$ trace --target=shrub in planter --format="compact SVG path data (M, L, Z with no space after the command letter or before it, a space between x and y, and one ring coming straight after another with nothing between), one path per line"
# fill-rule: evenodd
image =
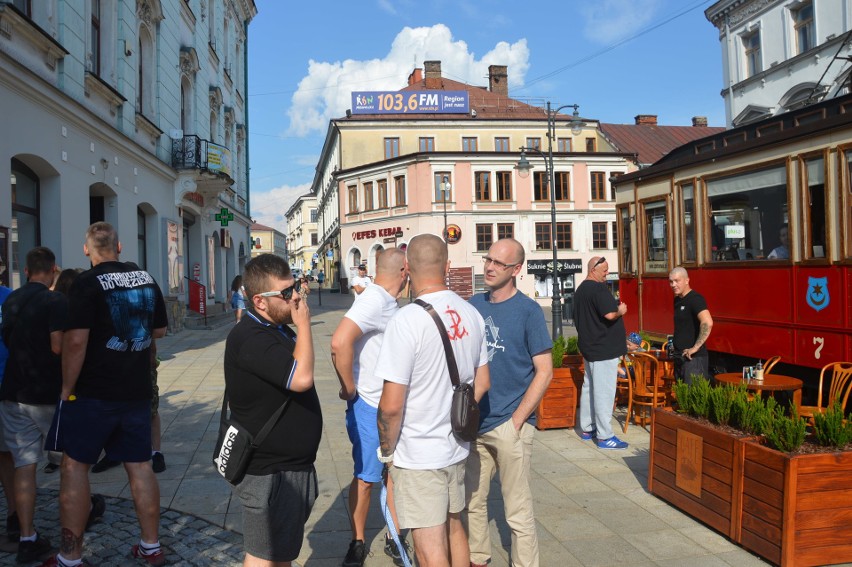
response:
M836 400L834 404L823 413L816 413L814 416L814 435L816 440L819 445L836 448L840 450L844 449L849 443L852 443L852 413L844 421L843 409L839 400Z
M552 351L551 351L553 363L553 368L561 368L563 365L563 359L566 352L566 338L563 336L559 336L553 343Z

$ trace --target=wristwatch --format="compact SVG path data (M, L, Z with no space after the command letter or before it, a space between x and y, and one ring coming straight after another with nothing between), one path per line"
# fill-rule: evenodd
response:
M377 446L377 455L379 462L383 463L384 464L391 463L393 460L393 452L392 454L388 456L384 456L381 449L380 445L378 448Z

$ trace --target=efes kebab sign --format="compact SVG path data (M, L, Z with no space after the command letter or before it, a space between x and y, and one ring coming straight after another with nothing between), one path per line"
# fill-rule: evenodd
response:
M352 101L351 105L353 114L390 114L413 113L468 113L470 109L468 91L431 91L379 91L351 92Z

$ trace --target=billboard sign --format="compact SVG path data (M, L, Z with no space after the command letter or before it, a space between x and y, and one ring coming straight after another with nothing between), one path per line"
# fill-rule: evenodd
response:
M467 91L453 91L432 90L428 91L368 91L352 92L351 109L353 114L388 114L457 113L461 114L470 112L469 95Z

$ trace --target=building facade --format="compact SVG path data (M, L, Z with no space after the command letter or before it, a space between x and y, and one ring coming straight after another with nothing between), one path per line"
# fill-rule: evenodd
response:
M491 66L488 90L443 78L439 61L425 63L425 75L417 68L409 78L409 85L397 93L409 101L439 93L468 99L464 113L352 113L331 122L314 183L319 209L320 256L330 281L346 284L359 264L367 264L369 273L374 274L376 252L387 247L403 247L417 233L446 234L451 265L450 286L464 295L484 290L483 258L495 239L511 236L521 241L528 253L517 283L522 292L545 303L552 295L551 201L543 154L548 151L547 113L541 108L508 97L506 66ZM637 169L638 154L628 143L617 147L613 137L605 136L598 122L586 118L578 128L572 115L555 114L553 176L560 290L570 293L589 259L596 255L613 256L616 245L614 197L609 179ZM522 145L535 169L526 177L516 169Z
M122 244L122 260L132 260L150 272L159 282L169 305L171 330L181 329L188 295L187 277L206 286L207 304L225 303L229 280L240 271L249 251L246 85L245 59L248 24L257 12L253 0L105 0L86 2L63 0L0 0L0 97L5 103L0 123L0 179L12 180L0 188L0 213L0 254L9 266L4 283L17 287L23 282L23 259L29 249L40 244L53 249L62 267L89 267L81 246L87 225L104 219L117 227Z
M311 274L320 267L318 253L318 219L317 198L312 194L307 194L299 197L289 209L286 214L287 228L287 248L291 267L301 269L304 273Z
M251 224L251 257L253 258L262 254L273 254L288 260L287 237L275 228L257 223Z
M850 65L847 58L852 54L849 32L852 28L852 5L848 1L832 0L720 0L705 11L706 18L719 30L724 86L721 94L725 101L727 126L734 127L753 122L835 96L849 93Z

